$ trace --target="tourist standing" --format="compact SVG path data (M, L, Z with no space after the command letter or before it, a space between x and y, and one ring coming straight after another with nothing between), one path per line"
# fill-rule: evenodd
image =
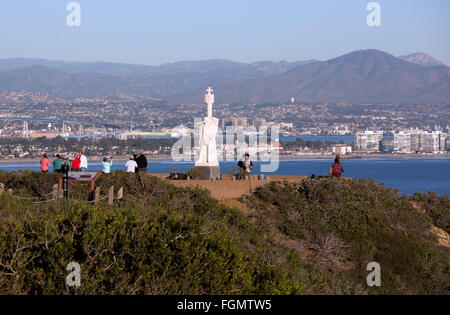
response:
M45 153L42 158L40 162L41 166L41 172L46 173L48 173L48 168L50 164L50 162L48 158L48 154L46 153Z
M253 163L250 159L250 155L248 153L244 155L243 159L238 162L238 165L240 169L240 179L246 179L246 178L250 173L253 167Z
M61 173L62 164L62 160L59 154L56 154L56 158L53 162L53 164L54 172L59 173Z
M147 160L144 154L144 152L141 152L139 156L136 158L136 162L138 166L138 172L142 173L146 173L147 171L147 167L148 165Z
M138 166L133 156L131 156L129 161L126 162L125 167L127 169L127 173L135 173Z
M110 174L111 172L111 167L113 163L113 157L105 156L107 157L104 157L102 162L103 172L105 174Z
M81 161L77 153L75 153L75 157L72 163L71 169L75 172L79 172L80 170Z
M339 155L336 155L335 161L329 170L329 175L333 177L337 178L341 177L344 170L341 163Z
M83 172L87 171L88 165L87 157L84 155L82 151L79 152L80 158L80 167L82 172Z
M137 154L133 154L133 160L136 162L137 160L138 155ZM135 173L139 172L138 171L138 169L137 162L136 164Z

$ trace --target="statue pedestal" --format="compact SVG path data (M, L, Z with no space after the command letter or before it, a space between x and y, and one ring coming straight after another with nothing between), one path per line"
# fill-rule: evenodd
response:
M202 175L198 178L196 179L203 180L213 180L220 179L220 167L218 166L195 166L195 170L196 169L200 171Z

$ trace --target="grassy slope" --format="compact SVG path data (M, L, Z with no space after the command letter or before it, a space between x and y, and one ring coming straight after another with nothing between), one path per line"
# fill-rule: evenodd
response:
M195 188L181 189L152 177L136 177L117 172L100 178L98 183L104 192L113 184L117 188L124 186L125 198L113 207L102 204L93 205L72 200L38 204L4 194L0 198L0 293L66 294L74 291L65 286L66 266L71 260L80 263L82 270L82 286L75 290L81 294L280 294L448 293L449 251L437 245L436 237L429 232L432 223L442 228L448 227L449 202L447 197L415 195L414 200L420 209L428 209L425 213L412 206L411 200L370 181L311 181L297 184L275 183L257 189L254 194L242 199L250 213L245 215L237 209L222 205L205 191ZM51 174L0 172L0 182L14 189L14 195L45 198L58 178ZM382 268L382 288L368 288L365 284L366 266L369 261L378 261ZM88 200L89 193L87 184L73 184L71 190L75 199Z

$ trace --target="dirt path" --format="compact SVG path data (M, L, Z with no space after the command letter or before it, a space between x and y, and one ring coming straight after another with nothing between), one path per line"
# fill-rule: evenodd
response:
M296 182L309 178L306 176L282 175L271 175L268 179L262 180L258 180L257 176L253 175L250 180L235 180L227 179L214 181L214 180L209 181L205 180L174 180L169 182L172 184L179 187L198 186L209 190L214 198L221 200L236 199L242 196L242 195L251 193L250 187L252 190L256 188L274 181L281 181ZM168 174L151 174L152 176L156 176L162 178L167 178Z

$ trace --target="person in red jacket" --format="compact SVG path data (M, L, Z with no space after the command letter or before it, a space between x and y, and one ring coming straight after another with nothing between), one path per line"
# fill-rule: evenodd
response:
M78 155L79 154L75 153L75 159L73 161L71 166L72 170L73 171L77 172L80 171L81 160Z
M340 157L341 156L337 155L334 164L330 167L329 174L330 172L330 176L337 178L341 177L344 170L340 161Z
M50 162L48 158L48 154L46 153L45 153L42 158L40 162L41 166L41 172L46 173L48 172L48 168L50 164Z

